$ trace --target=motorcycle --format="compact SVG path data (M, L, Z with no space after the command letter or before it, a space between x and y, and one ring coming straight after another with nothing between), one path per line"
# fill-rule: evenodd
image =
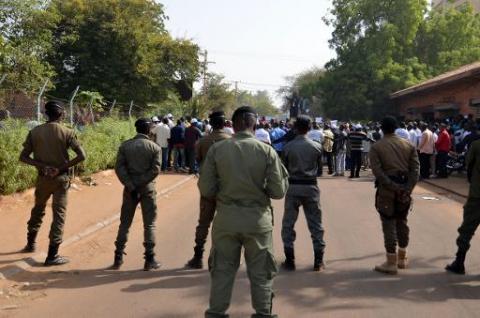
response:
M450 152L448 156L447 167L447 171L448 175L455 171L459 173L465 172L466 168L466 156L465 152L461 153Z

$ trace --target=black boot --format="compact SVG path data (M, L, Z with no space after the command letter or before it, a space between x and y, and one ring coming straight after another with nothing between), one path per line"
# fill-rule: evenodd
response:
M282 264L282 268L288 271L294 271L296 270L294 253L294 249L292 248L284 248L285 257L285 261Z
M48 255L44 264L46 266L54 266L63 265L69 263L69 260L66 258L58 255L59 244L52 244L49 246Z
M27 244L21 252L24 253L31 253L35 252L36 248L36 240L37 234L36 232L32 232L27 234Z
M126 255L126 253L117 251L115 251L114 258L114 262L110 269L115 270L119 270L120 268L123 264L123 255Z
M325 265L323 261L324 252L319 250L318 251L314 251L314 262L313 271L318 271L316 272L322 271L325 269Z
M187 262L186 267L192 269L202 269L203 267L203 254L204 250L203 246L199 246L197 245L194 249L194 255L192 259Z
M451 264L447 265L445 269L450 272L457 274L464 275L465 273L465 268L464 264L466 256L466 252L465 251L461 251L459 250L456 255L456 258Z
M160 268L161 266L161 264L156 261L153 253L151 254L145 254L145 258L144 271L149 271Z

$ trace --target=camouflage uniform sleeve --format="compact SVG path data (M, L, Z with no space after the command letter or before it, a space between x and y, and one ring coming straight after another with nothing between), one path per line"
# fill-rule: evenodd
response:
M217 176L215 157L216 149L214 144L209 150L203 164L201 173L199 178L198 185L200 192L202 196L208 198L212 198L216 197L219 188L218 181L218 174Z
M280 199L284 197L287 191L288 187L288 172L275 151L273 151L273 148L269 148L268 156L269 156L268 160L266 180L266 192L269 197L273 199Z
M398 185L393 182L384 172L382 167L380 158L377 150L376 147L372 147L370 153L369 153L371 168L376 180L379 184L380 185L389 188L393 190L399 190Z
M31 132L29 132L23 145L22 155L24 155L28 157L33 151L33 144L32 139Z
M84 157L85 156L86 156L85 152L80 143L78 140L76 133L72 130L68 137L67 143L67 147L73 150L78 154L78 153L82 153Z
M468 181L471 182L472 180L474 165L476 160L480 160L477 158L475 158L476 152L479 152L479 148L480 142L474 142L470 147L467 154L466 163Z
M161 149L157 144L150 143L150 149L145 149L148 151L152 151L152 157L151 164L144 174L137 178L133 182L136 187L141 187L146 185L155 180L155 179L159 174L161 170Z
M411 152L409 164L409 170L408 181L407 186L409 191L413 191L414 188L417 182L418 182L419 176L420 165L418 155L416 149L413 147L411 147Z
M120 181L127 189L127 190L131 191L135 190L135 185L134 185L130 176L128 172L127 166L127 162L125 156L123 152L123 146L121 146L118 151L116 163L115 167L115 171Z

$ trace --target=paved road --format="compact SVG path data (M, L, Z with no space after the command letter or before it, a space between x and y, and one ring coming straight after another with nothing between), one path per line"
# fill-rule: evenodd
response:
M447 274L442 270L455 251L454 240L461 217L461 203L418 186L415 193L415 209L411 217L411 268L396 276L384 276L372 271L372 267L384 258L380 224L373 207L373 187L370 179L366 178L355 181L325 178L320 180L327 246L326 256L327 270L322 273L311 273L312 248L304 217L300 218L297 227L298 236L296 245L298 269L295 273L281 272L275 282L276 294L274 310L282 317L479 317L480 308L480 237L475 238L472 252L467 263L469 275L457 276ZM198 194L193 180L167 198L158 199L160 211L157 230L158 256L164 265L160 271L147 273L140 270L143 266L142 227L140 214L133 225L127 250L126 263L120 272L103 270L112 263L113 245L117 224L67 248L63 251L74 259L68 267L55 269L35 268L14 278L18 294L15 300L16 308L0 311L0 317L160 317L170 318L202 317L208 301L209 280L207 271L185 271L182 266L192 253L193 233L198 213ZM248 317L251 313L248 282L243 265L237 279L230 313L232 317ZM273 204L276 212L275 242L277 259L283 259L280 230L283 202L278 201ZM421 197L435 196L441 200L426 200Z

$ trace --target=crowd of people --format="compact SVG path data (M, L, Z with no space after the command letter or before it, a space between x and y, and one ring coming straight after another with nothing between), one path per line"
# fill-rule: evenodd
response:
M370 167L375 178L375 207L380 216L387 261L374 267L375 271L392 275L408 267L407 249L409 242L408 214L412 208L412 193L420 177L427 178L434 172L440 177L445 176L443 168L445 154L452 150L463 151L468 148L466 166L470 190L457 240L458 251L455 260L445 268L448 272L465 274L464 263L471 239L480 223L480 143L474 118L458 118L431 124L420 122L398 123L394 117L386 117L379 123L362 124L347 122L315 123L308 116L300 115L293 120L281 121L260 119L252 107L244 106L236 109L230 122L223 112L213 112L206 121L187 117L174 121L173 115L138 119L135 123L137 135L120 145L114 170L124 187L120 220L111 270L118 270L122 267L129 230L137 207L140 203L144 223L145 271L151 271L161 266L155 257L155 225L157 213L155 180L162 171L172 169L178 172L199 173L200 211L195 234L194 256L185 265L191 269L203 269L203 255L208 234L212 226L212 245L208 262L211 279L210 301L204 317L227 317L235 278L243 251L251 286L253 317L278 317L272 313L273 281L278 270L273 249L273 212L271 200L285 198L281 234L285 257L281 267L289 271L295 271L295 226L301 206L305 214L314 252L313 270L320 273L325 267L324 258L325 244L318 177L322 175L326 163L328 175L343 176L349 170L351 179L359 178L361 169ZM50 101L45 106L48 122L29 131L20 156L20 161L38 168L35 202L27 228L27 244L22 252L33 252L36 248L36 238L45 214L46 202L53 196L53 217L46 266L64 265L69 261L57 253L62 242L70 181L68 169L84 161L87 155L76 138L75 132L61 124L65 111L60 102ZM77 157L70 159L68 149L73 150ZM436 168L432 169L431 163L436 153Z
M480 120L474 121L473 115L461 116L434 121L416 121L400 122L395 134L411 143L418 152L421 165L421 179L438 178L447 178L449 174L447 168L447 163L450 155L454 154L463 156L472 142L480 138ZM347 171L350 178L359 178L361 170L370 169L369 154L372 145L382 138L383 133L378 122L370 122L366 124L354 123L350 121L342 122L335 121L326 123L313 122L307 137L321 145L324 160L328 174L334 176L344 176ZM152 132L154 139L162 149L163 157L162 172L172 168L177 172L198 173L198 163L195 157L195 143L204 136L213 131L208 119L200 120L188 116L182 117L175 122L172 114L163 117L159 116L152 117L155 127ZM293 129L293 122L289 120L268 119L261 117L256 124L255 137L259 140L273 147L281 157L285 144L294 138ZM234 134L231 121L226 120L224 132L230 135ZM318 171L319 176L323 176L323 168Z

